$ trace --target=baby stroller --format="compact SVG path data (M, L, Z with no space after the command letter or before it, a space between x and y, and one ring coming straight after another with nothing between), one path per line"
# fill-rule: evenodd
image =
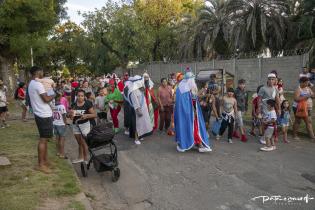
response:
M113 141L115 135L112 123L102 123L98 125L93 127L89 134L86 136L83 135L86 141L90 155L90 159L87 164L84 162L81 163L81 170L83 177L87 177L90 166L92 162L94 167L97 172L110 171L112 172L112 181L115 182L119 180L120 174L120 170L118 167L118 158L117 147ZM81 128L78 126L80 131L82 135Z

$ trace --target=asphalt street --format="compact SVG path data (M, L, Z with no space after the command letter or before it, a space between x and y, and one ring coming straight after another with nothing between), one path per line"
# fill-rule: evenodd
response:
M111 173L107 172L97 173L92 166L87 177L82 177L79 165L74 165L83 187L85 193L90 199L94 209L182 209L188 210L192 209L209 210L219 209L223 210L266 209L315 209L315 200L311 199L315 196L315 166L314 162L315 144L305 139L298 142L292 141L288 144L278 143L277 150L269 153L259 151L258 139L252 138L246 143L235 140L233 144L227 143L225 139L214 141L213 152L200 154L196 149L182 153L176 152L176 145L172 137L157 133L152 136L148 137L138 146L134 144L132 140L122 134L118 134L115 138L119 151L119 166L121 170L121 176L118 182L114 183L111 180ZM74 160L77 156L77 144L69 131L66 146L68 156ZM288 200L274 201L275 198Z

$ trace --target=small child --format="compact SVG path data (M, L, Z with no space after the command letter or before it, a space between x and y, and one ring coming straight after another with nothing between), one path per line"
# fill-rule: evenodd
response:
M222 136L226 129L227 127L228 129L228 141L229 143L233 143L232 141L232 137L234 125L235 117L235 113L237 113L237 102L235 98L234 97L234 89L232 88L228 88L227 92L227 96L224 96L223 99L222 103L223 107L222 119L221 126L219 133L218 137L217 135L217 140L221 139L220 138L220 136Z
M49 77L48 73L45 73L45 75L42 79L36 78L36 82L37 81L43 84L44 88L47 93L48 96L51 96L55 94L54 90L55 86L56 86L54 81ZM53 108L55 104L55 99L53 99L49 104L52 109L53 109Z
M107 112L108 110L106 109L105 102L107 93L107 89L103 87L104 88L100 88L99 93L95 100L95 107L97 114L98 117L97 122L98 124L103 120L107 121Z
M64 146L66 130L66 109L64 105L62 104L61 103L61 99L62 95L59 93L57 93L55 99L55 105L53 108L53 121L54 133L56 137L56 142L57 156L59 156L59 157L64 159L68 158L65 156L64 150Z
M263 123L266 127L264 135L264 138L266 142L266 146L259 149L262 151L272 151L276 149L273 138L272 138L274 133L277 119L277 115L275 109L276 102L272 99L268 99L270 100L267 100L268 110L267 117L263 119Z
M259 98L258 93L262 86L264 85L260 85L259 87L258 85L257 92L251 97L253 98L252 103L252 125L250 133L250 135L256 137L255 130L255 128L258 128L259 132L259 136L261 139L262 135L262 124L261 119L258 112L259 105L258 104Z
M37 78L36 80L41 83L43 84L44 88L47 93L48 96L53 95L54 95L54 91L53 90L55 86L55 82L51 79L47 73L45 73L45 77L41 78L42 79Z
M289 143L289 141L287 139L287 132L290 125L291 123L292 125L292 120L290 114L290 105L288 100L284 100L281 105L281 111L280 122L282 129L283 135L283 139L284 143Z
M242 142L246 142L247 140L246 134L244 126L243 119L244 113L246 113L248 109L248 94L246 90L245 89L245 85L246 81L244 79L240 79L238 82L238 86L234 94L237 101L237 108L238 110L236 114L236 123L235 130L233 134L233 137L237 138L241 138L241 139ZM239 135L237 132L238 128L239 129L241 133L241 137Z
M0 120L1 126L0 128L3 128L8 127L8 124L6 124L7 113L8 111L7 105L8 105L6 94L6 90L3 82L0 79Z

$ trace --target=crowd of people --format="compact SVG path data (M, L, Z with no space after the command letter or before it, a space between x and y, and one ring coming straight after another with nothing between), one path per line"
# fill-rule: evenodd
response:
M262 144L261 151L272 151L276 149L276 144L281 133L284 143L289 143L287 131L293 125L293 138L298 140L298 128L303 120L311 139L315 140L312 124L312 100L314 96L314 73L305 67L300 75L299 84L294 94L293 101L286 100L284 92L284 83L275 70L268 74L266 85L257 86L257 91L251 97L246 89L246 82L243 78L238 81L236 89L228 87L223 96L215 74L210 75L209 81L196 84L195 76L188 66L185 72L173 73L167 78L162 78L159 87L155 85L146 71L143 75L130 76L126 73L120 77L113 73L98 77L51 78L39 67L34 66L30 70L32 78L28 84L20 82L15 93L15 98L22 110L22 120L27 122L27 110L34 115L40 138L38 145L38 169L46 174L50 172L47 160L47 141L55 135L56 139L56 155L62 158L67 158L64 149L64 145L67 127L70 127L79 146L78 158L73 163L88 161L88 148L84 138L91 130L93 126L103 122L112 121L115 132L121 132L133 139L136 145L140 145L145 138L155 133L164 133L175 138L178 153L194 148L201 152L212 152L213 143L210 139L210 132L214 135L215 140L221 140L227 129L227 142L233 143L233 139L239 139L243 142L247 142L247 135L258 136L258 142ZM5 128L8 109L7 89L0 80L0 110L1 128ZM244 117L249 110L249 103L252 103L252 125L249 133L245 131ZM123 122L120 121L119 114L123 109ZM294 122L290 116L294 114Z

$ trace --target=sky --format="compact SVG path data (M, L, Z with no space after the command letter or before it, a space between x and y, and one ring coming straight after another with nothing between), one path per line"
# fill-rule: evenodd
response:
M67 11L68 15L70 18L70 20L78 24L80 24L83 20L82 16L78 15L77 13L78 11L85 12L90 11L94 11L95 8L99 9L106 4L106 0L68 0L66 4L64 5L68 8Z

